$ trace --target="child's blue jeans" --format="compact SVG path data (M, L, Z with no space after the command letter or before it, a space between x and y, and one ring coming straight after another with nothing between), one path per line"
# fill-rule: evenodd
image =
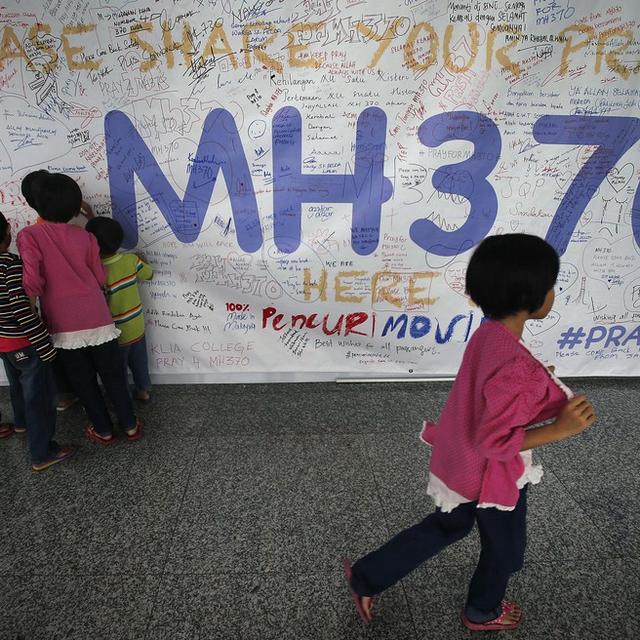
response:
M135 387L137 391L150 391L152 387L148 367L148 360L146 342L144 334L141 340L125 345L120 345L120 351L122 358L125 374L128 378L128 370L131 370Z
M40 464L53 458L61 449L53 439L56 425L56 395L52 364L41 360L34 347L30 346L14 351L1 354L10 387L10 393L15 425L26 427L31 459L33 464Z
M477 502L466 503L458 506L451 513L444 513L438 509L421 522L401 532L380 548L364 557L353 565L351 586L355 592L363 596L377 595L397 582L447 546L464 538L478 522L481 541L481 552L478 564L470 583L467 600L467 611L482 614L491 612L499 607L506 591L510 575L522 568L526 543L527 486L520 491L520 497L514 511L501 511L495 508L477 508Z
M72 349L58 349L58 356L62 361L67 376L97 433L105 437L112 434L113 424L99 386L97 376L99 375L108 397L113 406L120 425L126 430L133 429L137 423L121 363L118 343L115 339L101 345Z

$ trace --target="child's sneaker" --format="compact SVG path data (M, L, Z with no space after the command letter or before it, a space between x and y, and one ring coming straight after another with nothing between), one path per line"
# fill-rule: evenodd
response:
M44 470L57 463L62 462L71 458L77 451L77 447L63 447L55 456L44 462L32 465L32 471L40 471Z

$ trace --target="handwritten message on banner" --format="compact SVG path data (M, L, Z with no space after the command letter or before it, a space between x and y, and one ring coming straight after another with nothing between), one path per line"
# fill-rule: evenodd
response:
M155 279L142 285L151 369L157 380L230 381L303 377L435 375L455 373L467 341L484 318L464 295L465 270L472 249L488 234L526 232L545 237L562 255L556 305L547 319L529 324L524 335L534 352L564 375L638 375L640 364L640 4L554 0L446 2L439 0L7 0L0 5L0 208L18 230L36 220L19 193L22 176L38 167L73 175L99 215L113 215L125 228L127 249L141 251L155 269Z

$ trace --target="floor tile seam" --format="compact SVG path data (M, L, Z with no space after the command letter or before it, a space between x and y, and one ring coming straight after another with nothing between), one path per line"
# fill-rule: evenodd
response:
M75 578L91 580L98 579L120 579L127 576L136 577L142 576L145 578L161 578L163 575L161 570L157 570L145 571L142 575L140 572L120 571L110 571L84 572L57 570L50 573L33 570L34 571L0 571L0 579L8 579L13 578L28 579L32 577L36 580L49 579L53 577L66 579Z
M293 429L288 427L283 429L272 429L268 431L263 431L256 434L247 432L245 426L241 426L236 429L221 429L210 435L216 437L221 435L227 437L241 437L247 440L253 441L258 437L270 438L276 433L305 440L312 436L318 436L335 437L336 435L343 436L360 437L369 432L365 430L361 431L334 430L328 431L320 427L315 432L304 431ZM205 440L209 434L202 436Z
M637 557L630 554L612 554L608 555L588 555L588 561L577 562L584 559L584 556L572 558L567 558L548 560L532 559L530 560L525 557L525 568L533 566L548 566L569 565L576 566L579 564L584 566L594 562L606 562L614 560L628 560L632 557Z
M327 429L323 427L317 427L317 431L303 430L298 430L287 427L280 429L272 429L263 431L257 434L258 436L262 434L266 437L276 433L286 435L295 435L299 434L299 438L306 438L310 436L322 435L335 436L335 435L356 436L372 435L415 436L417 430L405 431L400 431L396 429L372 429L368 427L361 430ZM222 435L236 436L241 435L249 439L255 439L256 434L247 433L246 426L242 426L235 429L221 429L211 434L211 437ZM209 437L209 434L205 434L204 438Z
M525 551L524 571L532 567L547 567L564 565L577 566L578 564L587 565L592 562L607 562L615 560L623 561L627 561L637 556L631 554L627 555L622 554L603 556L589 556L589 562L578 563L579 558L568 558L544 560L534 559L529 559ZM448 569L475 569L478 559L476 558L465 561L460 560L444 561L439 561ZM416 570L420 571L428 571L428 561ZM640 560L634 563L640 567Z
M573 490L570 489L560 476L551 469L549 471L564 490L571 500L584 516L600 534L610 547L615 548L614 544L610 538L608 532L601 527L591 515L588 509L585 508L578 500Z
M155 609L158 598L164 579L169 560L169 556L179 523L182 510L194 470L196 459L199 452L205 426L203 421L201 423L192 456L185 484L170 533L168 537L161 572L158 579L156 588L152 596L151 605L144 630L144 638L147 639L149 635L152 622L154 618Z
M191 463L184 469L188 468L186 481L183 489L175 516L175 522L170 535L169 542L171 542L179 523L179 519L184 505L186 495L192 480L196 459L200 450L200 445L202 441L205 426L202 422L200 426L191 457Z
M215 570L193 571L187 571L167 569L162 577L175 576L187 576L197 578L206 577L210 578L219 577L223 577L227 578L234 577L240 577L247 578L247 569L245 567L235 570ZM330 572L310 571L300 570L300 566L296 565L294 573L296 578L306 578L321 579L326 581L331 574ZM260 569L257 575L273 577L280 576L290 581L292 573L290 569ZM340 558L336 556L335 568L341 570Z
M185 576L197 578L206 577L246 577L246 570L193 571L165 570L153 570L147 571L142 574L144 578L157 578L161 587L160 582L169 576ZM54 576L62 578L72 577L89 580L104 579L111 579L116 580L125 576L141 576L139 572L120 571L74 572L56 571ZM578 566L574 559L563 559L561 560L535 561L525 561L524 572L533 566L555 567L570 566ZM16 571L0 571L0 578L4 579L13 578L27 579L32 577L37 580L49 577L47 573ZM326 581L330 572L296 570L296 577L321 579ZM582 563L582 566L593 564L597 562L604 563L616 560L629 562L630 557L622 555L618 556L598 557L591 557L589 562ZM292 574L289 570L262 570L259 575L265 575L270 577L279 576L290 579ZM474 569L477 563L472 561L462 563L454 562L445 564L447 569ZM629 563L633 565L635 574L640 568L640 561ZM416 571L428 571L425 566ZM402 580L402 584L404 589L406 580ZM340 563L337 558L336 567Z
M418 630L418 626L416 622L410 602L407 586L403 579L400 584L405 602L406 604L410 622L413 629L414 633L415 640L419 640L421 636Z
M375 471L370 451L367 442L367 438L363 435L361 439L362 441L368 463L369 470L372 476L380 506L383 516L385 529L387 534L387 539L391 535L390 525L385 508L379 483ZM401 587L411 626L413 630L415 640L418 640L420 636L418 630L417 626L404 581L401 581Z
M636 563L632 563L635 569L634 572L636 576L637 579L640 580L640 562L634 562ZM637 560L637 554L635 557L636 557Z
M313 394L313 390L320 387L324 390L330 390L335 393L344 393L347 386L353 389L360 389L364 392L371 389L379 388L381 384L372 382L368 383L337 383L334 381L326 381L322 382L258 383L254 384L248 383L245 385L250 388L257 387L256 392L269 393L273 394L272 389L282 387L283 389L288 388L295 387L308 390ZM410 388L410 385L418 386L443 385L450 385L450 382L445 382L433 381L431 382L395 383L391 391L395 393L401 390ZM244 383L215 384L220 389L228 389L232 391L238 390L246 393L249 390L245 388L240 388ZM209 387L208 383L199 385L184 385L190 388L189 394L198 394L197 389L201 387ZM220 390L216 393L224 394L224 390ZM178 387L183 386L178 383ZM163 387L168 385L159 385Z
M385 530L387 537L390 536L390 528L388 519L388 515L386 511L380 484L376 475L372 457L368 445L367 439L364 434L360 434L360 438L364 451L368 470L373 481L377 498L382 512Z

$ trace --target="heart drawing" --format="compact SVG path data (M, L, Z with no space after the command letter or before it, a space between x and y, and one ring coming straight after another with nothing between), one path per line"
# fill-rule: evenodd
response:
M607 181L616 192L620 192L632 179L634 171L634 167L632 163L627 163L620 169L615 167L610 170L606 177Z
M555 311L551 311L544 319L536 320L530 320L525 324L526 328L532 335L537 336L553 328L560 321L560 314Z

